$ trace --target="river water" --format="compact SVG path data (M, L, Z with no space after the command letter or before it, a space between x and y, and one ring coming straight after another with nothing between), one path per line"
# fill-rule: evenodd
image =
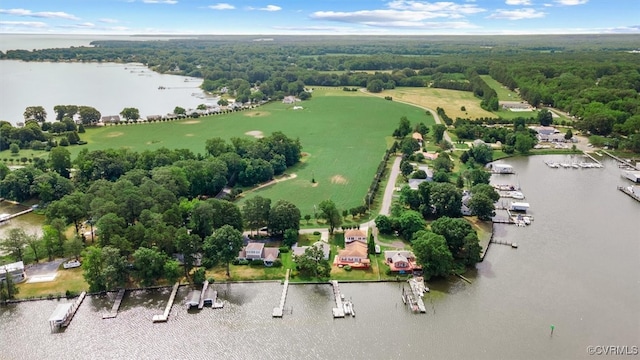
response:
M170 290L127 293L117 319L102 320L100 314L110 309L113 297L88 297L65 332L51 334L47 321L58 300L29 302L0 308L0 331L2 338L1 359L59 359L77 356L99 359L165 359L222 358L311 359L346 358L395 359L399 357L449 359L588 359L587 347L601 345L640 346L640 204L617 190L616 186L628 183L620 176L615 161L604 160L605 169L550 169L542 161L582 161L568 156L537 156L506 160L517 170L517 176L496 181L519 183L531 207L534 223L526 228L504 225L496 226L496 239L518 243L519 249L492 244L483 262L467 275L471 285L454 278L428 283L432 290L425 298L427 314L412 314L402 305L400 283L341 284L342 293L353 300L357 318L333 319L330 310L334 306L330 285L291 285L285 305L293 311L280 319L271 319L271 310L278 304L282 286L278 283L213 285L227 302L224 309L188 313L183 305L188 289L181 288L167 324L152 324L152 316L163 311Z

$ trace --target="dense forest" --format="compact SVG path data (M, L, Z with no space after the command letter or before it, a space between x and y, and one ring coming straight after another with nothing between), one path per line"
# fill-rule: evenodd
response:
M576 128L593 135L614 136L616 141L638 151L640 124L640 66L637 35L551 35L547 36L499 36L375 37L281 36L270 38L259 38L247 36L206 36L171 38L165 41L94 41L91 47L79 47L30 51L12 50L0 54L0 59L19 59L29 61L96 61L141 62L158 72L204 78L203 89L215 92L226 86L241 102L303 94L305 86L350 86L365 87L374 92L399 86L422 87L426 86L446 88L473 92L486 110L495 111L499 107L497 95L478 75L489 74L510 89L519 91L522 98L534 106L550 106L566 111L577 119Z

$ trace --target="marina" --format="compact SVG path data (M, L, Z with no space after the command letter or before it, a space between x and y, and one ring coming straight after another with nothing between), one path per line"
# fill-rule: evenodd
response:
M416 282L412 279L408 280L410 288L408 291L404 285L402 288L402 298L403 302L408 308L414 312L426 313L426 308L423 301L424 291L420 290Z
M598 162L565 162L545 161L545 164L550 168L559 169L557 168L574 169L583 169L588 168L586 169L597 168L601 168L604 166Z

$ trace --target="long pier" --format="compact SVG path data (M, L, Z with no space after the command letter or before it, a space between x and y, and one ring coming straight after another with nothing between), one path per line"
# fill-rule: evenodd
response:
M166 322L168 319L170 311L175 299L179 286L179 282L176 282L174 285L166 307L164 313L160 315L154 315L152 320L154 323L157 322Z
M120 289L117 295L114 303L110 312L106 314L103 314L102 319L107 319L116 318L117 316L118 311L122 301L125 294L125 289Z
M629 162L614 155L605 150L601 150L603 153L614 159L619 162L619 163L634 169L636 170L640 170L639 168Z
M29 208L27 209L22 211L14 214L5 215L0 218L0 223L8 221L16 217L29 213L33 211L33 208Z
M331 281L331 282L333 289L336 305L336 307L332 309L334 318L343 318L345 317L344 306L342 300L341 293L339 288L338 281L334 280Z
M489 242L495 244L507 245L513 247L511 248L516 248L519 246L515 243L499 240L493 240L493 239Z
M70 323L86 296L86 292L84 291L83 291L73 304L70 311L64 321L61 325L63 327L67 327Z
M275 317L281 318L283 316L285 301L286 303L286 298L288 290L289 283L290 269L287 269L286 275L285 278L284 285L280 301L279 306L274 308L273 311L272 316Z

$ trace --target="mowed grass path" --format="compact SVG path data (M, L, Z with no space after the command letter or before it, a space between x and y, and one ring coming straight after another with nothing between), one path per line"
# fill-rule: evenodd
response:
M387 90L377 94L371 94L381 97L390 96L394 99L429 108L435 111L437 107L443 108L448 116L455 120L457 117L466 118L495 117L494 114L485 110L480 107L480 99L474 97L473 92L434 88L426 88L398 87L398 88ZM466 111L460 110L464 106Z
M302 163L288 170L288 174L295 173L298 177L246 194L246 198L258 195L274 200L285 199L297 204L303 214L313 214L313 206L326 199L332 199L340 209L348 209L362 204L364 197L386 148L390 135L398 125L400 117L407 116L412 124L423 122L429 126L433 124L433 118L418 108L352 92L344 92L333 89L316 89L311 100L295 104L305 109L293 110L293 105L274 103L252 110L230 114L179 121L149 124L112 126L88 130L82 137L91 143L86 146L89 150L124 147L136 151L163 147L172 148L186 148L198 153L205 153L205 140L217 136L227 139L234 137L248 137L247 132L260 131L267 135L275 131L281 131L291 138L299 137L305 154ZM73 158L83 147L69 147ZM316 179L316 185L311 182L312 178Z
M522 101L522 100L518 93L507 88L489 75L479 75L485 82L490 87L495 90L498 96L499 101Z

